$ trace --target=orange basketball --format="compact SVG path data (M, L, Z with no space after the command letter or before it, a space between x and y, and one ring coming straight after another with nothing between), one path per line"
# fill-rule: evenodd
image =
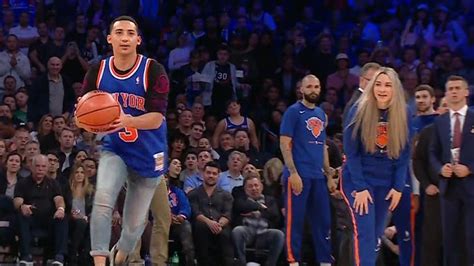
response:
M76 112L76 119L82 124L86 126L88 131L95 132L101 132L105 131L109 128L110 124L120 116L121 112L121 108L118 102L114 99L112 95L106 92L95 90L85 94L80 100L77 105Z

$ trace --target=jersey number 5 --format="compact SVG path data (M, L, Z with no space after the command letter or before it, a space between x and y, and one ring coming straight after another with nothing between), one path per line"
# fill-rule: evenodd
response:
M138 130L135 128L126 127L125 129L124 127L124 131L120 132L119 133L119 138L125 142L135 142L138 138Z

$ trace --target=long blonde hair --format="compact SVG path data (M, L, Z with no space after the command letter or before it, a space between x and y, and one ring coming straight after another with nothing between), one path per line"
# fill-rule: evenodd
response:
M355 139L360 132L360 137L367 153L376 153L376 147L377 128L379 120L380 113L374 93L374 87L376 79L382 74L386 74L392 82L393 95L388 108L388 133L387 154L390 159L398 158L408 141L407 106L403 89L397 73L391 68L385 67L381 67L375 74L366 87L363 93L357 102L357 109L353 119L349 125L354 124L353 139Z
M82 198L93 194L94 190L93 186L90 184L87 176L84 176L84 181L82 182L82 186L81 186L75 181L75 177L76 171L80 168L85 169L84 165L81 163L78 163L74 164L71 170L69 179L69 183L72 195L74 196L78 196ZM79 195L76 193L80 192L80 194Z

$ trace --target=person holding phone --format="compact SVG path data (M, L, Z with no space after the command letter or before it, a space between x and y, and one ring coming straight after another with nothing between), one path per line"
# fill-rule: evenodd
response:
M20 265L32 265L33 261L31 250L31 244L33 228L47 231L49 236L54 236L54 258L53 265L63 265L67 246L67 220L65 219L65 204L59 183L55 180L46 177L49 165L48 158L44 155L39 154L33 157L31 165L31 176L23 179L19 182L15 188L14 197L14 207L18 210L19 214L20 242Z

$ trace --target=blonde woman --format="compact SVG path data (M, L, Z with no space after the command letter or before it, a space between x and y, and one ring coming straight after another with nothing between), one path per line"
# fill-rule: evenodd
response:
M94 193L94 188L89 182L85 175L85 169L81 162L76 162L72 168L69 179L69 185L70 191L69 196L71 204L70 221L71 248L70 252L71 258L70 265L77 265L81 246L84 250L83 254L87 254L90 248L88 244L89 240L88 237L89 219L92 209L92 205Z
M344 131L344 150L346 154L346 163L341 180L345 202L349 205L354 226L354 249L355 265L370 266L375 266L377 238L382 235L388 210L393 211L399 203L405 183L409 161L410 117L408 113L402 86L396 72L390 68L381 68L375 74L359 99L351 110Z

